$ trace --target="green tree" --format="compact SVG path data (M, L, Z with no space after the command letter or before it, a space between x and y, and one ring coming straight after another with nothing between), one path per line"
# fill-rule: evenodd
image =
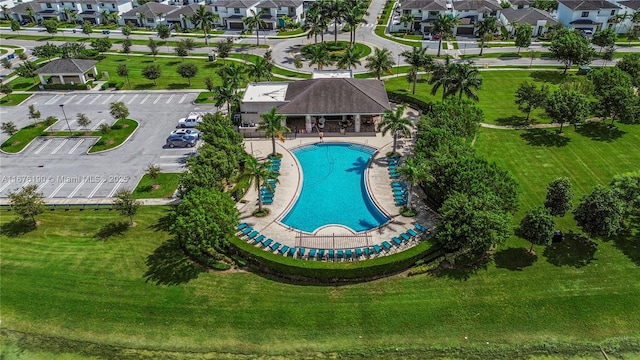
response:
M209 93L214 91L215 84L213 79L211 76L207 76L204 80L205 85Z
M126 36L128 38L130 35L132 31L131 27L128 25L124 25L121 29L122 35Z
M489 16L478 22L478 25L476 31L476 35L480 37L481 40L480 53L479 55L482 56L485 43L485 36L490 35L493 39L493 35L497 32L498 28L498 23L496 17L492 16Z
M439 62L435 62L432 68L432 72L431 76L429 80L429 84L433 85L431 90L431 94L435 95L440 88L442 88L442 97L443 101L447 96L451 94L450 87L453 80L453 72L454 66L450 62L449 57L447 57L444 63Z
M190 20L193 24L195 28L200 28L203 32L204 37L206 46L209 46L208 38L208 34L209 30L213 28L215 24L219 19L219 14L208 11L204 5L200 5L191 17Z
M228 57L231 50L233 46L233 40L229 38L225 40L219 41L215 44L217 52L218 57L224 60L224 59Z
M37 223L35 217L36 216L44 212L45 206L43 199L43 194L37 191L38 185L28 185L17 191L13 192L9 192L8 196L13 210L17 214L25 220L30 220L34 227Z
M158 47L157 43L153 38L149 38L149 40L147 46L149 47L150 51L154 58L154 62L155 62L156 56L158 53Z
M375 74L378 80L380 80L382 73L390 73L395 63L393 59L389 50L385 48L375 48L374 53L366 58L367 62L365 66L371 73Z
M420 68L430 68L433 63L433 60L430 56L426 54L427 48L418 48L414 46L411 50L403 51L400 55L404 57L405 61L406 62L411 65L414 73L417 74ZM413 85L412 94L415 94L416 87L417 81L417 75L413 79Z
M624 205L614 190L606 188L597 184L592 193L582 197L578 206L573 212L574 218L580 228L590 237L609 237L614 236L623 228L623 223Z
M10 137L17 133L18 132L18 128L16 127L15 123L11 122L2 122L0 126L0 130L4 133L8 135Z
M37 57L50 59L56 56L60 53L60 49L55 45L48 42L46 44L39 46L34 47L32 50L32 54Z
M451 75L447 91L451 95L458 93L458 98L461 99L463 94L468 98L478 101L477 93L473 90L479 90L482 84L482 78L480 77L478 69L467 63L461 64L455 63L452 67Z
M117 68L116 72L117 71L118 76L125 77L127 81L128 87L131 88L129 76L129 71L126 64L118 64Z
M278 182L276 174L277 175L275 171L271 169L271 161L259 162L254 158L249 156L245 163L245 167L250 175L256 191L258 194L258 202L259 206L258 211L261 212L263 211L263 207L262 196L259 195L263 185L268 189L272 190L272 185L267 180L274 179Z
M235 106L241 100L240 95L236 92L237 88L230 84L228 80L223 80L223 84L219 86L215 86L213 91L215 94L215 106L219 108L226 104L227 110L227 114L230 118L232 116L232 112L231 108Z
M13 88L10 85L6 84L0 84L0 93L2 93L6 95L10 94L13 92Z
M589 79L594 83L594 94L597 99L594 109L597 115L605 119L612 118L611 126L617 118L624 120L633 120L629 117L634 115L632 109L635 97L635 94L632 85L632 79L630 75L622 70L618 67L609 67L605 68L595 69L589 75Z
M414 186L420 184L425 177L428 176L428 172L425 168L425 162L417 160L414 156L409 158L405 159L400 167L398 167L398 172L400 175L408 185L407 206L410 210L412 207L412 198Z
M112 48L112 43L109 39L108 37L105 37L101 38L95 39L91 41L91 46L98 51L102 53L106 52L107 51Z
M126 38L122 40L122 52L126 54L128 54L131 52L132 40L128 38Z
M171 31L168 25L164 24L159 24L156 28L157 36L164 41L170 37L171 35ZM168 49L168 42L166 42L167 46Z
M527 211L520 224L519 231L521 236L532 244L528 252L531 253L534 245L549 245L554 234L555 226L555 222L553 217L549 212L547 208L541 207L537 207Z
M333 63L330 52L324 43L315 45L309 47L306 55L309 62L309 66L317 65L318 70L322 70L325 66L329 66L333 65Z
M440 35L438 46L438 50L437 57L440 57L442 46L442 42L443 38L447 38L453 35L454 28L458 25L459 21L458 17L452 17L448 14L439 14L437 18L433 22L432 31L436 34Z
M563 217L572 207L573 192L570 180L566 177L561 177L552 181L547 188L546 199L543 206L548 209L551 215L556 216Z
M234 63L224 66L217 71L218 75L222 78L224 84L226 82L233 90L235 93L240 87L245 79L245 67L241 65L237 65Z
M82 113L77 113L76 118L76 120L80 126L82 126L86 131L87 129L87 128L91 122L91 121L87 115Z
M181 57L183 62L184 62L184 57L186 57L187 56L189 51L188 50L185 45L183 41L181 40L182 41L178 41L174 49L175 52L177 56Z
M259 34L260 28L266 27L266 23L262 18L263 12L261 11L256 12L255 10L249 9L250 13L243 19L243 23L248 27L249 32L256 31L256 46L259 46Z
M356 68L356 65L361 65L360 57L358 53L356 53L353 46L348 46L345 50L339 57L337 63L337 67L340 69L351 69L352 67Z
M147 168L145 169L145 173L152 179L154 183L155 184L152 185L157 186L157 180L159 176L161 169L159 165L153 164L148 164Z
M110 114L114 119L119 120L123 120L127 118L130 114L128 109L124 103L125 102L117 101L119 102L114 102L110 104Z
M554 59L555 59L565 64L564 73L574 64L579 65L584 65L589 64L594 55L594 52L588 40L577 33L566 28L561 28L555 32L549 49Z
M10 25L11 31L19 32L21 30L21 26L19 22L17 20L13 19L10 21Z
M569 90L559 89L550 94L544 106L546 114L551 118L552 123L556 123L560 124L560 128L559 132L562 133L562 128L565 122L575 126L584 122L590 112L590 106L588 98L584 95L574 90Z
M249 67L247 70L247 76L254 78L256 82L260 82L263 78L270 82L272 74L269 68L269 63L263 58L256 58L255 63L249 65Z
M591 42L595 45L600 46L600 54L604 47L610 47L614 46L617 38L616 32L611 28L606 28L608 29L599 30L594 33Z
M191 78L195 76L198 72L198 66L192 63L180 63L177 68L177 73L182 77L188 79L188 83L190 87L191 85Z
M154 86L157 85L156 80L161 77L161 70L159 65L155 64L151 64L142 69L142 76L149 80L153 81Z
M93 28L90 22L86 21L85 21L82 26L82 32L90 37L93 31Z
M400 18L400 22L405 28L405 35L407 34L410 28L409 26L414 24L415 19L414 18L413 14L409 12L402 14Z
M549 86L543 83L539 89L534 83L527 81L520 83L515 94L515 102L518 106L518 109L526 114L526 121L529 122L532 110L543 107L547 98L547 94L549 93Z
M11 60L7 58L3 58L1 62L3 67L6 69L11 69L13 64L12 64Z
M398 135L401 134L405 136L410 136L411 131L414 127L412 120L404 115L404 112L406 108L406 104L396 106L395 110L387 110L383 113L382 118L379 124L379 128L383 137L388 133L393 134L393 144L392 151L395 155L397 148L397 143Z
M42 24L45 28L48 33L54 35L52 34L56 34L58 31L58 25L59 25L57 20L52 19L50 20L46 20L42 22Z
M36 67L35 63L34 63L30 61L25 61L21 64L14 70L16 74L17 74L22 77L34 79L34 83L35 81L35 71L37 67Z
M129 218L129 225L133 225L133 218L136 214L141 203L135 199L131 191L127 189L120 189L115 195L113 206L114 209L120 212L121 215Z
M475 136L480 125L484 118L482 110L470 101L465 99L458 99L452 98L445 101L433 104L432 110L424 114L422 123L432 128L444 129L452 135L466 139L473 139Z
M271 137L272 145L272 155L276 156L277 154L275 146L275 138L277 137L284 142L284 134L289 133L291 130L285 125L282 123L287 119L284 115L276 113L276 107L272 107L269 112L261 114L262 121L258 124L257 131L264 131L266 137Z
M29 119L32 119L35 123L41 116L41 112L37 110L36 109L34 104L30 104L28 107L29 111Z
M518 48L518 55L522 47L529 47L531 44L531 40L533 33L533 27L527 23L517 24L516 29L515 40L515 44Z
M640 171L636 171L615 176L610 185L612 190L616 192L616 196L621 200L625 207L625 212L627 216L640 216Z

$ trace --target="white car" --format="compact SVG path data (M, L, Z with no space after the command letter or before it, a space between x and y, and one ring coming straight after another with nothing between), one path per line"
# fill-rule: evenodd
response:
M190 128L181 128L171 132L171 134L184 135L192 135L199 139L202 137L202 132L198 130Z
M178 127L183 128L191 128L195 127L198 123L202 122L202 118L200 115L194 114L189 114L188 118L183 118L178 121Z

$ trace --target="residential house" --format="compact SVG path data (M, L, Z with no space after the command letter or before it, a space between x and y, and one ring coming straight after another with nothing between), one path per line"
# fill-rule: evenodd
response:
M633 27L640 27L640 0L629 0L625 1L618 1L615 3L622 8L618 12L619 15L623 14L626 15L625 19L618 24L616 24L617 32L620 33L625 33Z
M548 28L557 25L558 21L550 14L546 11L531 7L532 8L515 9L511 8L503 9L501 12L500 20L510 33L515 33L515 28L511 25L515 23L522 24L530 24L533 28L532 36L536 37L544 34Z
M533 7L534 0L510 0L509 2L511 6L512 9L525 9Z
M27 23L35 21L41 21L42 19L38 13L41 9L38 3L32 1L20 3L11 8L10 11L9 17L18 21L22 23Z
M614 28L615 24L613 20L621 9L620 5L604 0L559 0L557 16L558 21L563 25L571 29L581 30L589 33L608 28Z
M114 13L119 14L125 13L133 8L133 6L130 0L77 0L80 10L78 14L78 20L81 22L88 22L94 24L104 24L106 19L104 18Z
M245 26L242 19L252 15L251 11L258 12L257 7L259 3L259 0L219 0L209 3L214 7L214 11L220 15L221 22L226 29L231 30L244 30Z
M502 8L498 2L494 0L463 0L459 1L454 1L453 6L456 16L461 20L455 31L456 35L473 35L478 22L483 21L486 17L493 16L499 20Z
M432 23L441 15L452 13L452 5L445 0L408 0L401 3L399 8L394 11L394 15L392 19L390 31L399 31L406 28L404 24L401 24L400 19L401 15L409 13L413 16L414 22L408 26L410 31L418 31L424 33L431 33Z
M258 11L262 11L264 17L263 19L267 25L266 29L274 29L286 26L285 25L284 16L289 17L293 23L302 22L304 17L303 0L262 0L257 7Z
M174 25L179 24L181 28L186 29L194 29L194 24L190 21L191 17L195 14L200 6L205 6L205 9L210 12L214 12L213 7L214 6L201 4L193 3L187 5L178 7L177 9L172 12L167 14L165 17L166 22L170 25Z
M120 15L120 24L123 25L129 22L136 24L141 27L146 27L153 28L160 24L166 24L165 17L169 14L178 9L178 7L154 2L149 2L136 8L134 8Z

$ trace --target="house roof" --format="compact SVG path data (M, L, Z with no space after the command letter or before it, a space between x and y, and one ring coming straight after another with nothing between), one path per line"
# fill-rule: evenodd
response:
M137 18L137 14L142 13L148 18L156 18L156 14L161 13L165 14L169 14L173 11L176 11L179 7L167 5L154 2L149 2L136 8L134 8L126 12L121 15L122 18Z
M27 13L27 9L31 9L34 13L34 14L41 10L41 9L38 5L36 8L36 3L32 2L22 2L24 3L19 3L15 6L10 9L12 13L21 14L25 14Z
M213 6L194 3L186 5L180 7L176 10L166 15L166 20L180 20L182 15L188 17L196 13L197 9L201 6L205 6L206 10L213 12Z
M447 4L445 0L408 0L401 4L401 9L418 9L430 11L444 11L448 10L446 6Z
M99 62L94 60L77 59L64 58L51 61L42 67L33 72L36 74L82 74L91 69Z
M275 6L284 7L297 7L303 4L303 1L301 0L272 0L270 1L277 5Z
M511 5L533 5L534 1L532 0L511 0L509 1Z
M593 21L594 20L588 19L578 19L571 22L569 23L572 25L597 25L601 24L601 23Z
M619 5L625 6L631 9L636 10L640 10L640 0L630 0L628 1L619 1L618 4Z
M489 0L462 0L453 2L453 6L455 10L475 10L482 13L497 11L501 9L501 7L498 2Z
M259 3L259 0L219 0L212 3L212 5L218 6L222 6L228 8L249 8Z
M555 25L558 23L556 19L546 11L535 8L518 9L509 8L501 10L503 15L510 23L515 22L522 23L526 23L536 27L538 21L542 20L546 20L548 25Z
M572 10L580 11L585 10L615 9L621 8L615 4L605 0L559 0L559 3L567 7Z
M286 103L277 108L278 113L291 115L296 114L326 114L349 114L353 113L368 114L380 114L390 108L388 97L382 81L373 79L362 79L333 78L329 79L317 79L296 81L289 84L285 98Z

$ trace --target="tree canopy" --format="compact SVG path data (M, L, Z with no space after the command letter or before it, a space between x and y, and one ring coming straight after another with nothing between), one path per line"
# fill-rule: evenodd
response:
M561 177L554 180L548 185L547 190L546 198L544 205L549 211L550 215L563 217L567 212L571 210L572 206L573 192L570 180L566 177Z
M581 229L592 238L597 236L608 237L614 236L621 230L623 225L624 205L616 192L601 185L597 185L591 193L582 197L578 206L573 212L574 218Z
M580 65L586 65L591 61L594 55L594 52L590 44L589 40L583 37L579 34L566 28L561 28L555 32L549 49L553 57L565 65L564 74L573 64Z

